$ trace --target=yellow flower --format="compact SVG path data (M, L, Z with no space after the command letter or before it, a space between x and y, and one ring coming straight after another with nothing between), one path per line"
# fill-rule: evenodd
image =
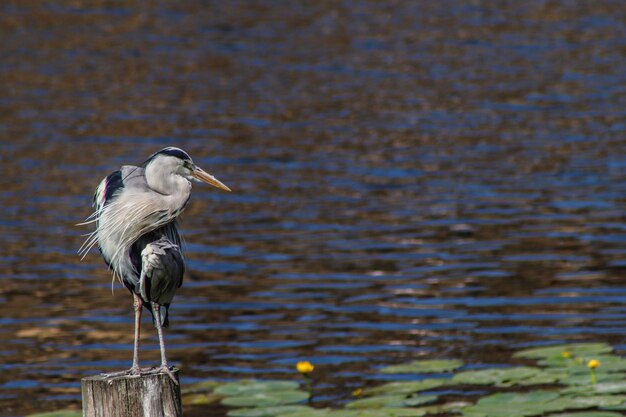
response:
M571 358L571 353L568 351L563 351L562 353L562 357L565 359L567 359Z
M590 360L587 365L589 369L591 369L593 370L597 368L601 365L600 361L593 359L594 360Z
M315 366L308 361L301 361L296 364L296 367L298 372L303 374L307 374L313 371Z
M358 389L355 389L352 393L353 396L356 397L360 397L362 394L363 390L360 388L356 388Z

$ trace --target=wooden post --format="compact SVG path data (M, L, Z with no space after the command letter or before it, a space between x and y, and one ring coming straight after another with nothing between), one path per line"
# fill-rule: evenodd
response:
M182 417L182 411L180 385L176 385L167 374L163 373L137 376L124 376L108 378L100 375L83 378L81 382L83 411L83 417ZM178 370L173 370L175 377L179 381Z

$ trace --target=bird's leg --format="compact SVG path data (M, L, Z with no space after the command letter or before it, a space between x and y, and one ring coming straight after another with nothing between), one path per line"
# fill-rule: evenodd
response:
M178 381L177 380L171 371L166 360L165 349L162 326L161 321L160 310L161 306L153 301L152 304L153 312L155 320L155 326L156 326L159 339L160 350L161 354L161 365L160 370L166 372L175 384L178 385Z
M135 319L134 346L133 351L133 362L131 368L127 370L118 372L108 373L103 374L103 376L107 377L113 377L131 375L141 375L141 370L139 366L139 359L138 361L139 351L140 329L142 310L142 300L137 294L133 294L134 298L133 309L134 307Z
M140 330L142 311L142 300L137 294L133 294L134 300L133 304L135 315L135 328L134 337L133 358L133 362L130 370L130 374L136 375L140 375L139 358L138 360L139 354Z

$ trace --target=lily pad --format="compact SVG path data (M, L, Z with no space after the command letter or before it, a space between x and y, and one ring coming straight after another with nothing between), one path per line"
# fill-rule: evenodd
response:
M461 401L455 401L457 402L452 402L444 404L421 407L417 408L418 410L422 410L428 414L440 414L445 412L448 413L458 413L465 408L474 404L470 403Z
M532 378L537 378L544 373L540 368L526 367L511 367L509 368L502 368L474 370L461 372L455 375L452 379L453 382L460 384L494 385L499 386L510 386L518 384L522 385L522 381Z
M557 371L564 371L573 374L589 374L589 369L587 365L589 357L586 359L581 357L569 359L558 358L554 358L550 358L541 360L537 364L547 367L548 371L556 370ZM601 365L596 369L596 373L601 374L621 372L626 371L626 358L615 355L594 355L592 358L599 361Z
M181 389L182 394L188 394L202 392L212 391L217 387L221 385L221 383L217 381L213 380L207 380L189 385Z
M448 359L443 359L441 360L418 360L405 364L389 366L381 369L379 372L389 374L402 374L415 373L419 374L424 373L440 373L449 372L463 366L463 362L458 360Z
M425 404L436 401L439 397L436 395L414 395L410 396L404 401L403 405L409 407L413 407Z
M451 380L447 378L434 378L418 381L412 381L392 382L376 387L371 388L364 390L364 395L397 394L409 394L434 388L441 386L450 384Z
M622 395L606 395L584 396L577 395L573 396L565 396L560 398L559 401L561 401L568 406L563 409L576 409L598 407L607 407L620 405L626 401L626 396Z
M587 387L592 385L591 376L588 371L587 373L561 375L558 379L558 383L565 385L575 387L573 386ZM626 373L597 373L597 379L598 383L615 382L622 381L626 380Z
M281 415L276 417L422 417L428 414L427 411L416 408L404 408L386 407L388 408L355 410L318 410L319 412L315 414L301 415Z
M557 405L553 405L554 400L559 399L559 394L556 392L540 390L526 393L496 393L480 399L476 405L467 407L462 410L463 416L480 417L521 417L542 415L546 412L563 410Z
M276 417L359 417L363 411L357 410L336 410L325 408L327 409L316 409L308 407L308 409L304 409L299 411L295 411L286 413L277 414Z
M626 411L626 358L610 353L613 348L601 343L570 344L523 350L514 356L537 360L544 367L520 366L477 369L460 372L450 378L433 378L416 381L389 382L377 387L363 389L363 397L346 404L343 409L316 409L299 403L308 399L310 393L300 390L298 382L273 380L244 380L220 384L214 381L207 381L187 387L184 403L213 403L219 401L224 405L238 408L228 411L228 417L422 417L439 414L460 414L465 417L615 417L622 415L619 411ZM456 402L436 404L439 396L419 393L436 388L462 384L496 387L551 385L560 384L560 387L523 392L498 392L481 397L476 403ZM406 364L382 368L383 373L408 373L417 374L450 372L464 365L460 360L420 360ZM597 359L602 364L595 372L597 383L593 385L587 364L590 359ZM66 417L65 415L45 414L37 417ZM78 417L79 413L68 417Z
M570 387L562 391L564 394L589 395L596 395L615 394L626 393L626 380L621 380L617 381L603 382L592 385L590 384L586 386L576 386Z
M512 385L528 386L535 385L554 384L558 382L562 378L566 378L570 375L562 373L550 373L542 371L528 378L523 379L515 381ZM501 386L508 386L511 384L505 383L498 385Z
M622 415L617 413L612 412L600 411L587 411L583 412L576 412L568 413L552 414L548 417L622 417Z
M601 407L602 410L613 411L626 411L626 402L623 403L618 405L612 406L605 406Z
M376 396L368 398L359 399L345 404L345 409L378 409L384 407L402 407L405 396L403 395L386 395L384 396Z
M526 393L497 393L481 398L478 402L479 405L500 405L504 404L513 405L533 403L546 403L559 398L559 394L556 392L544 390L539 390L535 391L531 391Z
M429 411L419 408L393 408L390 407L377 410L371 410L373 411L377 411L381 417L421 417L427 415ZM359 414L359 417L366 417L370 410L367 410L365 416L363 413ZM375 416L369 416L372 417L377 417Z
M226 414L230 417L270 417L298 412L305 412L309 410L314 410L313 408L301 405L285 405L281 406L260 407L250 408L242 408L231 410Z
M26 417L82 417L82 411L76 410L59 410L57 411L40 413L32 414L27 415Z
M284 391L277 391L255 392L247 393L244 395L227 397L222 400L222 404L225 405L235 407L265 407L292 404L297 403L308 399L309 394L303 391L297 390L286 390Z
M426 416L427 412L423 410L415 408L396 408L388 407L375 410L359 410L355 417L421 417Z
M218 403L223 397L214 393L208 392L210 393L201 393L184 395L182 398L182 403L185 405L208 405Z
M293 391L299 389L299 384L294 381L290 381L270 380L266 381L250 380L241 380L224 384L218 387L214 391L215 393L226 397L235 396L239 396L256 393L278 391Z
M417 395L413 396L401 395L382 395L356 400L349 403L344 406L349 409L376 409L384 407L395 407L416 406L437 400L438 397L434 395Z
M573 357L584 357L603 354L612 352L613 348L609 345L604 343L579 343L577 344L563 344L544 347L526 349L515 353L513 357L519 357L536 359L553 358L560 358L564 360L572 360L570 359L563 358L563 352L568 352Z
M534 392L524 394L502 393L496 394L483 398L474 406L466 408L462 410L464 416L470 417L518 417L539 416L551 412L558 412L568 410L584 409L598 407L607 407L613 405L617 405L624 401L622 396L599 396L579 397L559 396L559 392L550 392L558 397L550 400L548 396L538 400ZM496 401L483 401L493 397Z

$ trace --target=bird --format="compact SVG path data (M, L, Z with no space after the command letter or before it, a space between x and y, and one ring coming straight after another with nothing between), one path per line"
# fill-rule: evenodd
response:
M127 375L140 375L164 372L178 384L167 361L163 333L163 328L169 325L169 307L178 288L182 285L185 268L185 262L177 220L187 205L190 197L193 182L203 182L225 191L232 190L195 164L188 153L177 147L167 147L154 153L139 166L126 165L106 176L97 186L93 199L94 213L80 225L95 223L95 230L88 234L79 252L83 259L93 246L97 246L106 264L113 273L132 294L135 317L135 324L132 367L125 371L103 374L108 377ZM139 343L142 312L144 308L150 312L158 334L161 357L160 368L139 368Z

